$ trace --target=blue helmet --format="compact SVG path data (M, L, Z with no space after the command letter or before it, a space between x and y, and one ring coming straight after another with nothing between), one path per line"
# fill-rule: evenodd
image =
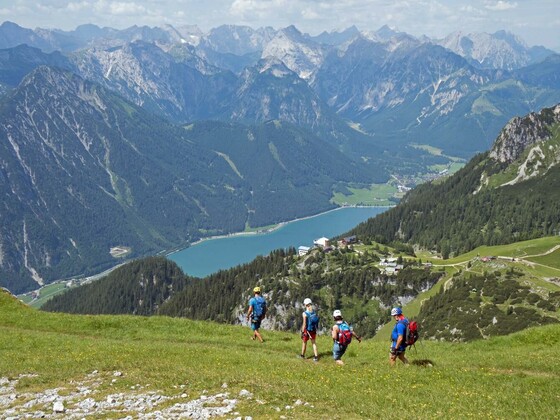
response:
M402 309L398 307L396 307L391 310L391 316L400 315L402 314Z

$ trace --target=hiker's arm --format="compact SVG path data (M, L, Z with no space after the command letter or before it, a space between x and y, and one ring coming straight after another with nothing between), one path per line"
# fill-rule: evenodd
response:
M307 318L305 312L302 315L303 320L302 323L301 332L304 333L306 332L307 322Z
M337 325L336 325L332 327L331 333L332 339L336 341L338 339L338 335L339 329Z
M395 349L399 349L399 347L400 347L403 340L403 335L398 335L398 337L395 345Z
M252 313L253 309L252 305L250 305L247 313L247 320L249 320Z
M358 335L353 331L352 332L353 336L359 341L357 342L361 342L361 337Z

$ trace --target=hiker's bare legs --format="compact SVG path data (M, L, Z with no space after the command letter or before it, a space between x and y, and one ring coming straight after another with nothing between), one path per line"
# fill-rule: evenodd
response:
M318 358L318 353L317 346L315 340L312 340L313 353L314 353L315 358Z
M263 339L258 330L255 330L254 332L253 339L257 338L262 344L263 340Z
M302 341L302 346L301 355L304 356L305 356L306 351L307 343L306 341Z
M398 358L404 363L402 364L407 364L409 363L407 358L406 358L404 353L399 353L401 354L390 354L390 366L394 366L396 362L396 359Z

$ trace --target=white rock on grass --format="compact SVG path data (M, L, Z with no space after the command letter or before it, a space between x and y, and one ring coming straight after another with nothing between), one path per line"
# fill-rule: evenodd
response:
M63 388L47 389L40 392L16 394L15 390L19 379L11 380L0 378L0 419L47 418L81 419L90 417L101 418L114 418L119 417L119 413L130 412L128 419L143 420L177 419L182 418L206 419L231 415L240 416L235 410L238 400L234 398L230 398L227 392L212 395L206 391L196 400L187 400L188 394L184 391L181 396L166 396L156 391L139 394L137 390L146 387L139 384L135 386L136 390L108 395L98 400L92 397L98 392L98 388L101 384L101 376L96 372L87 375L85 381L74 383L71 388ZM166 402L174 402L179 400L184 401L161 409L159 405ZM253 394L247 390L242 390L239 395L246 398L252 398ZM52 407L52 413L45 413L39 409L46 406ZM251 417L239 417L245 420L252 420Z
M240 391L239 396L242 397L248 398L252 398L253 394L247 390L244 389Z
M63 413L65 412L65 408L63 403L61 402L63 401L56 401L53 406L53 412L56 413Z

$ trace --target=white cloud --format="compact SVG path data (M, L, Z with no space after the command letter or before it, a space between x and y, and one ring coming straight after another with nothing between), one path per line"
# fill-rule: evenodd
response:
M111 15L125 15L123 16L150 14L149 10L142 5L136 3L138 2L115 1L99 0L93 4L93 8L100 13L107 13Z
M507 1L499 0L499 1L486 4L485 7L486 9L494 11L504 11L513 9L517 8L517 3L515 2L512 3Z
M80 12L84 10L89 10L87 9L91 8L91 4L89 2L85 1L80 1L82 2L69 2L66 8L67 12Z
M229 9L232 16L241 18L247 21L254 21L260 19L265 19L274 17L278 17L277 13L283 10L286 14L293 6L293 2L286 0L234 0L231 5L230 9Z

